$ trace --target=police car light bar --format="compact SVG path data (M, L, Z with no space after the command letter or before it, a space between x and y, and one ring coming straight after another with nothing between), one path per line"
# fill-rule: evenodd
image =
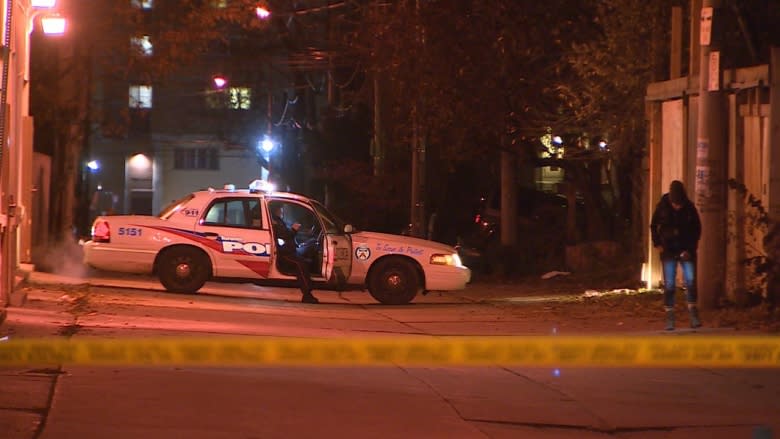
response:
M261 192L272 192L275 190L275 186L271 183L265 180L257 179L250 183L249 188L250 192L254 193Z

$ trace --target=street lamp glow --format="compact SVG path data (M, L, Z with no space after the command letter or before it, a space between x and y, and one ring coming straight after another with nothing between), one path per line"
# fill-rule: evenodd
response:
M268 153L272 151L274 147L275 146L273 141L272 140L268 138L264 138L260 143L259 147L260 146L262 150Z
M66 19L58 15L51 15L49 16L45 16L41 18L41 25L45 34L50 35L61 35L65 33L66 27Z
M31 0L31 6L35 8L46 8L50 9L54 7L56 4L56 0Z
M145 154L138 153L129 158L128 163L129 167L137 172L141 172L146 171L151 168L151 161Z
M261 6L257 6L255 9L256 16L261 19L266 19L270 17L271 13L266 7Z
M87 163L87 166L90 170L94 172L99 170L100 168L100 163L96 160L92 160Z

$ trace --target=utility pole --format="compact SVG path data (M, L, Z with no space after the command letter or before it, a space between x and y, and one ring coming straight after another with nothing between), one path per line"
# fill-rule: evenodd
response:
M420 120L420 116L424 107L424 104L418 93L413 105L412 118L411 173L411 228L410 232L413 237L424 237L426 229L425 225L426 209L425 205L426 155L426 131ZM415 0L415 23L416 49L423 54L425 45L425 37L420 18L420 0ZM419 66L420 61L416 61Z
M381 110L382 106L382 97L379 78L380 72L376 71L373 78L373 96L374 100L373 135L371 147L373 162L373 176L384 176L384 154L382 138L383 137L382 126L382 114Z
M272 77L271 79L272 71L271 63L269 59L266 68L267 98L266 121L266 132L264 141L274 142L273 136L272 110L273 106L273 100ZM268 156L267 161L267 170L268 174L267 181L272 182L272 160L275 147L273 143L267 152Z
M702 225L702 234L697 259L699 306L704 309L715 307L724 291L725 284L726 242L725 206L726 202L726 144L725 101L720 85L720 53L717 49L718 10L721 0L703 0L701 9L699 39L700 45L696 156L695 189L695 202L700 214Z
M411 235L417 237L424 237L426 228L425 225L425 197L426 143L424 135L424 129L418 121L418 116L414 114L412 141L412 178L411 209L412 213L411 218Z

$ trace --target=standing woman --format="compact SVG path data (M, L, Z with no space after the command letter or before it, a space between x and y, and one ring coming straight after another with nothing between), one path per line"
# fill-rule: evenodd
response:
M687 196L684 185L681 181L676 180L671 182L669 192L663 195L655 209L650 226L653 245L660 251L664 280L664 303L666 314L666 330L675 330L675 316L674 311L676 287L677 267L681 267L685 289L691 328L697 328L701 326L697 305L697 290L696 259L698 243L701 236L701 223L697 209Z

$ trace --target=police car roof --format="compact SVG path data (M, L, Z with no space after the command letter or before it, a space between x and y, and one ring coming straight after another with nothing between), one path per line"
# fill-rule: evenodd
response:
M274 197L294 199L300 201L309 201L313 199L304 195L290 192L278 191L271 191L251 190L246 188L236 189L218 189L211 188L198 191L195 193L208 194L217 194L221 195L225 194L236 195L252 195L257 194L266 196L270 195Z

